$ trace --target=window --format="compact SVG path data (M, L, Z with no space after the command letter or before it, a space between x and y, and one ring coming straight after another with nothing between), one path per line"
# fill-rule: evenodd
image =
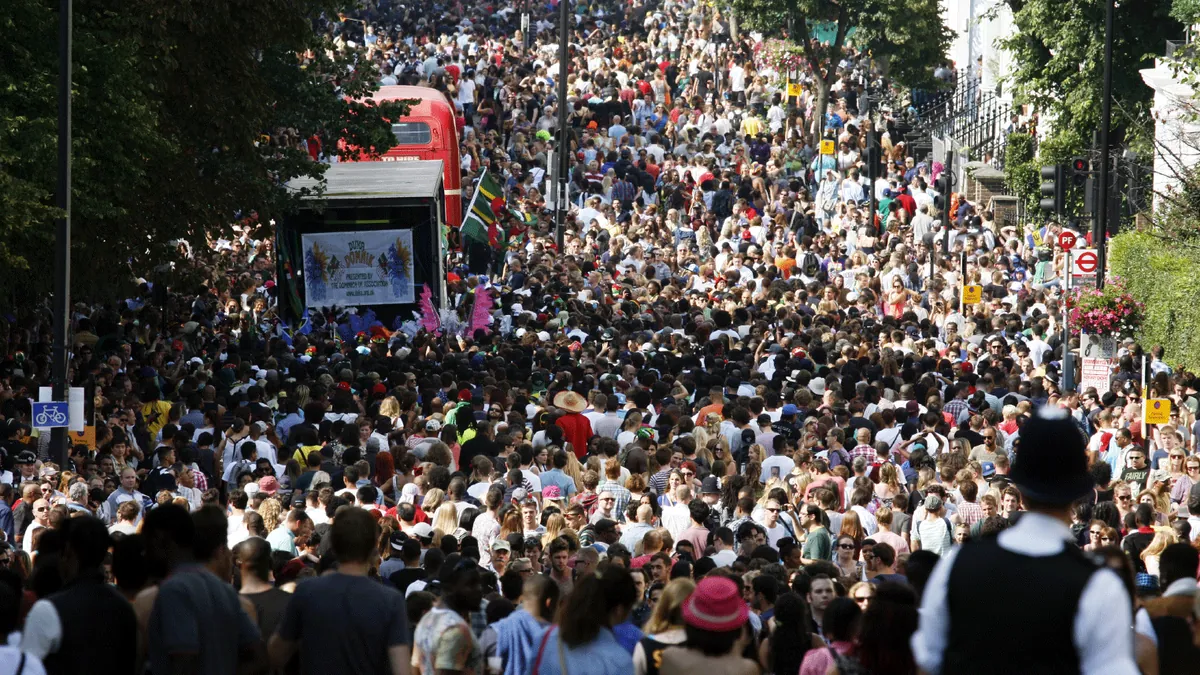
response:
M431 130L428 124L423 122L403 122L392 125L392 131L396 138L399 145L422 145L429 144L432 139Z

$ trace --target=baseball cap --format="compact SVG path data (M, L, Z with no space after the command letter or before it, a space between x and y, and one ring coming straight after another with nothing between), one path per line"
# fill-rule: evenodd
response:
M924 502L924 506L927 511L936 511L942 508L943 504L941 497L932 494L927 496Z
M433 529L430 524L422 522L423 523L417 523L411 530L411 534L414 536L422 539L431 537L433 533Z
M787 404L783 406L781 411L781 415L794 415L798 414L799 410L797 406L793 404Z
M396 551L400 551L403 549L403 545L408 539L407 535L400 531L394 531L389 538L389 544L392 550Z
M439 431L442 427L442 423L438 420L432 418L425 421L425 431Z
M512 551L512 547L507 540L500 538L496 538L493 542L491 546L491 550L495 551L502 550L510 552Z
M995 474L995 466L993 462L986 461L981 463L982 476L986 479L993 477Z

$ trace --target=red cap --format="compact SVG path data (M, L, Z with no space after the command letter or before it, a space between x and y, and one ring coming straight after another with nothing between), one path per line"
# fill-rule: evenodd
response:
M469 402L472 398L472 392L468 389L464 388L459 391L457 397L459 401L464 402Z
M337 388L344 391L350 391L351 387L348 382L343 381L337 384Z
M387 387L382 383L376 383L372 388L372 393L377 394L385 394L387 391Z

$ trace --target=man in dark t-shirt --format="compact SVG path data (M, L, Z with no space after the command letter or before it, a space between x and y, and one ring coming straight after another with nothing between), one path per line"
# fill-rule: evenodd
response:
M362 509L346 509L337 515L331 527L331 535L338 564L336 572L306 581L297 586L277 631L268 645L272 667L282 669L298 649L302 674L404 672L408 667L410 655L410 635L404 598L401 593L368 577L376 543L378 527L367 511Z
M271 545L262 537L251 537L238 544L234 550L240 574L241 584L238 592L254 605L261 634L269 637L274 633L283 616L291 595L273 585L269 580L271 568Z
M387 578L388 583L402 594L406 594L407 589L413 582L427 579L427 571L421 567L421 547L420 542L413 538L409 538L402 545L400 557L404 564L404 568L391 574Z

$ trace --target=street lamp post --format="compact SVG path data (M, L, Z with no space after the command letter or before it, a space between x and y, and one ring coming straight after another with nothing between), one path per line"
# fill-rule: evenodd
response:
M71 208L72 118L71 94L72 84L72 24L73 0L60 0L59 37L58 124L58 153L56 205L60 212L55 225L56 245L53 309L52 384L53 401L68 401L68 358L71 304L70 298L71 237L70 214ZM68 455L67 428L58 427L51 431L51 452L64 468Z
M1096 225L1093 231L1093 244L1096 248L1098 261L1096 273L1096 288L1104 288L1107 251L1107 243L1110 190L1110 173L1109 137L1111 122L1113 35L1114 12L1115 0L1106 0L1105 35L1102 106L1100 136L1099 203L1097 207Z
M569 206L567 202L568 194L568 180L570 144L570 137L567 125L567 83L568 69L569 13L569 0L559 0L559 43L558 104L558 131L559 137L557 158L559 162L558 183L551 188L557 191L555 202L555 239L557 250L561 254L564 248L564 221Z

